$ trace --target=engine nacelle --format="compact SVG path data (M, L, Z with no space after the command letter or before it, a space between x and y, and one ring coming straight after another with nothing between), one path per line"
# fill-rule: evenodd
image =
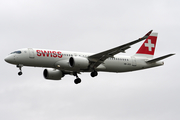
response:
M72 57L69 59L69 63L70 67L76 68L79 69L87 69L89 64L89 60L87 58L81 57Z
M70 68L69 62L68 59L66 60L60 60L55 63L55 66L59 68L64 69Z
M61 70L55 69L45 69L43 73L43 75L45 79L56 80L61 80L62 77L64 77L64 75Z

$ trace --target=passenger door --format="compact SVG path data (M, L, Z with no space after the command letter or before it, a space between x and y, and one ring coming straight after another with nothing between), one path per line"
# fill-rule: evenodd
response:
M34 59L35 56L34 51L32 48L28 48L29 56L29 58Z

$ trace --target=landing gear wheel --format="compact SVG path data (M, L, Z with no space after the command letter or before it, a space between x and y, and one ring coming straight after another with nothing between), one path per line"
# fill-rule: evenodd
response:
M22 74L22 72L18 72L18 75L21 76Z
M21 76L22 74L22 69L23 65L22 64L18 64L17 67L19 68L20 72L18 72L18 75Z
M77 84L81 83L81 79L79 78L78 78L74 80L74 83Z
M77 72L74 72L73 75L77 77L76 78L74 81L75 84L77 84L81 83L81 79L78 77Z
M91 77L94 77L98 75L97 71L93 71L92 73L91 71Z

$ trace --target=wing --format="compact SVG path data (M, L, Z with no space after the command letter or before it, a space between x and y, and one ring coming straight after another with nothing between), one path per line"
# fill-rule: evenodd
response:
M117 54L121 52L125 52L125 50L129 49L131 45L135 44L145 39L147 39L150 34L151 34L152 30L150 31L144 36L143 37L133 41L117 47L101 52L90 56L88 58L90 62L90 69L94 69L93 70L96 68L107 59L107 58L112 57Z

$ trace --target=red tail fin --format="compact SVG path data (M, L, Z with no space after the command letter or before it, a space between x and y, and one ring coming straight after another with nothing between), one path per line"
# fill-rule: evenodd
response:
M139 56L144 57L153 58L153 57L155 50L157 38L157 36L159 34L155 33L151 33L149 37L147 38L139 49L136 53L135 57L136 56Z

